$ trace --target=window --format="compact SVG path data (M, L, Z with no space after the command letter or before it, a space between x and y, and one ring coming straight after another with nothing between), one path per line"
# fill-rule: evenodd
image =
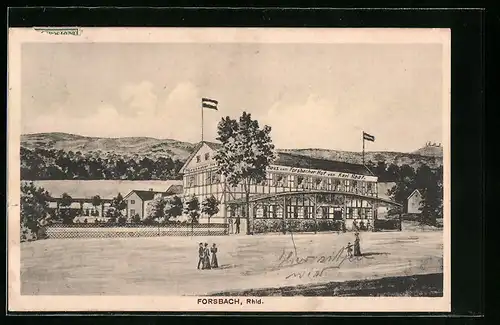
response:
M212 172L208 171L210 172L205 173L205 183L206 185L210 185L212 182Z
M298 188L302 188L303 186L304 181L304 177L302 176L297 176L297 186Z
M349 180L345 180L344 182L345 186L345 191L347 192L351 192L351 189Z
M195 176L191 175L193 176L189 176L188 181L188 187L193 187L195 184Z
M314 189L320 189L322 188L321 183L322 185L322 179L320 178L316 178L315 181L315 185Z
M135 200L130 200L130 204L135 204Z
M372 195L373 193L373 183L367 183L367 191L369 195Z
M200 163L201 159L202 158L198 155L196 158L197 163Z
M207 160L209 160L210 156L210 154L209 153L205 153L204 159Z
M130 215L133 216L135 216L136 212L135 214L135 209L131 209L130 211Z

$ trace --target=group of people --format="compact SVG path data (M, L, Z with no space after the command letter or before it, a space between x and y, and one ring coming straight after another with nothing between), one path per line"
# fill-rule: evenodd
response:
M358 256L362 256L360 248L360 241L359 234L357 231L355 234L355 238L354 245L349 242L347 246L347 256L349 257Z
M219 268L218 263L217 255L218 247L217 249L215 242L210 249L208 246L208 243L199 243L199 259L197 268L200 269L200 265L202 270L207 269Z

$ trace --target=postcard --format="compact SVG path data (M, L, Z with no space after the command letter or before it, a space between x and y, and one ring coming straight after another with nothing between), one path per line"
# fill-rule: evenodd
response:
M39 27L9 29L8 62L8 304L11 311L284 312L445 312L451 309L450 212L450 29L250 28L95 28Z

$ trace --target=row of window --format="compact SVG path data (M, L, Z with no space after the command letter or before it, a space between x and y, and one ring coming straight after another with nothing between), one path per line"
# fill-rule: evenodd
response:
M217 184L221 182L221 178L220 174L219 174L214 171L206 171L204 172L187 176L185 187L189 188L197 186L202 186L206 185Z
M337 207L319 207L316 213L316 218L321 219L335 219L340 220L344 218L349 219L363 219L372 218L373 214L372 208L360 208L350 207L345 210ZM270 205L254 209L254 214L256 218L276 218L278 219L283 218L283 210L282 206ZM287 213L286 218L291 219L309 219L314 218L314 214L313 207L291 206L287 206ZM231 217L236 217L237 215L244 216L244 210L236 209L230 211Z
M210 159L210 155L209 153L205 153L204 156L204 160L206 161ZM197 155L199 156L196 156L196 162L199 163L201 162L201 155Z
M374 182L369 182L353 180L345 180L329 178L314 177L310 177L293 175L289 175L277 173L268 173L267 178L258 184L256 184L254 181L252 185L260 185L268 188L291 189L295 190L299 189L306 190L321 190L347 192L365 195L374 195L376 192L376 187ZM206 171L193 175L188 175L185 184L186 188L189 188L197 186L203 186L220 183L221 179L220 174L214 171Z

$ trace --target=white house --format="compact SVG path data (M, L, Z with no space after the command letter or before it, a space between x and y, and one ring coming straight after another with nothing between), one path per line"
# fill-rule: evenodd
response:
M420 203L422 202L423 198L421 192L417 189L416 189L408 196L407 201L407 213L412 214L419 214L421 213L420 208Z

